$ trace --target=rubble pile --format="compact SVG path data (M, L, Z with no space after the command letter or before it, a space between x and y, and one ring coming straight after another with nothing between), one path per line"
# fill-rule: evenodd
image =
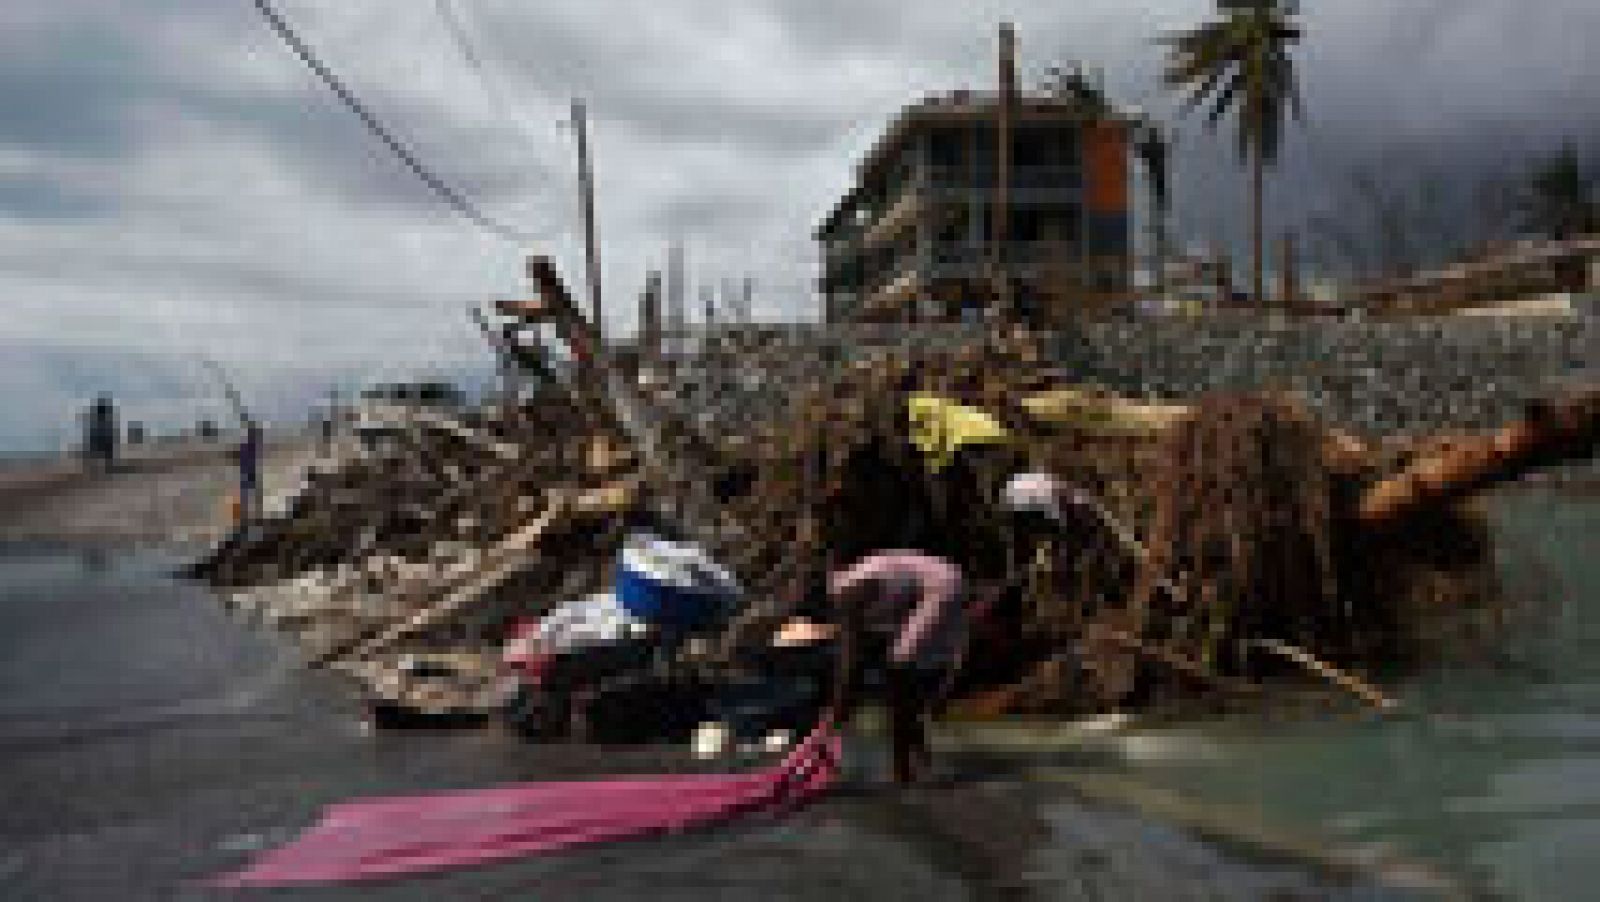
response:
M1594 451L1600 395L1542 408L1525 422L1457 445L1370 443L1327 427L1289 396L1219 393L1184 404L1141 403L1117 397L1049 366L1031 335L993 332L944 343L863 342L816 361L794 361L782 334L753 332L710 343L693 359L639 351L620 367L576 313L548 262L536 259L530 271L544 300L504 303L503 357L541 375L536 389L465 414L418 410L312 471L289 512L239 533L194 570L230 593L232 603L297 636L312 660L350 672L384 703L431 712L490 707L493 662L512 625L605 588L628 530L646 521L694 541L736 576L744 597L716 644L687 652L705 666L728 667L817 598L825 575L878 548L919 548L957 563L981 609L956 686L957 704L972 713L1067 715L1135 707L1173 697L1252 695L1289 673L1381 707L1391 702L1357 674L1418 656L1441 616L1494 601L1488 535L1463 500L1482 487ZM1053 474L1074 496L1047 543L1020 539L1019 520L999 502L1008 478L1027 471ZM528 333L553 320L573 350L563 372Z
M341 442L335 453L313 465L287 511L231 538L190 570L220 588L231 606L298 639L308 658L352 673L379 699L429 711L482 706L499 637L506 619L528 612L522 600L572 596L600 585L609 554L622 540L616 513L628 507L635 486L620 473L627 460L614 443L572 425L583 421L558 394L545 392L528 400L455 415L421 409L400 413L376 434ZM427 702L454 678L460 685ZM420 676L413 688L405 677L414 670Z

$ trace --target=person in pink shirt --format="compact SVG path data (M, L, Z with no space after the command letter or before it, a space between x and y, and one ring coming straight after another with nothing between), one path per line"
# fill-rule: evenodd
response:
M889 707L894 779L901 784L910 782L931 763L925 721L938 699L938 692L959 667L966 636L967 623L961 571L950 561L916 551L890 550L873 553L829 578L828 592L837 610L841 631L831 720L837 725L846 722L863 700L866 670L881 661L886 699Z

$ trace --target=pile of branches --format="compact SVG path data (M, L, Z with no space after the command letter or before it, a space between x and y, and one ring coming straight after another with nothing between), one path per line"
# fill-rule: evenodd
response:
M1496 603L1488 535L1482 519L1458 504L1429 508L1397 522L1372 525L1359 517L1364 492L1408 459L1351 444L1284 396L1232 394L1202 398L1170 429L1119 431L1046 424L1030 416L1019 400L1069 386L1021 341L934 355L892 355L854 366L798 401L784 424L742 442L742 459L729 465L751 475L727 506L754 529L732 538L723 553L757 588L757 606L730 635L729 646L749 645L818 590L820 574L878 548L915 546L959 563L978 593L997 599L959 687L973 708L989 713L1080 714L1148 704L1169 697L1247 695L1286 675L1301 675L1382 706L1389 701L1358 674L1414 660L1428 651L1428 636L1441 616ZM1025 468L1050 471L1083 490L1098 510L1073 510L1049 552L1033 556L1013 540L998 500L1005 478ZM972 448L936 472L911 443L907 399L924 391L989 411L1011 431L1010 443Z

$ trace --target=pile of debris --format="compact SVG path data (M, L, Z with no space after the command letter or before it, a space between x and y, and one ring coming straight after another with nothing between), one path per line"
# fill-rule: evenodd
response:
M604 581L598 558L621 542L617 513L628 508L638 486L608 441L571 424L582 421L557 393L541 392L528 399L455 416L429 410L414 410L376 430L340 442L333 455L310 466L299 493L283 513L239 532L190 569L223 591L231 606L297 638L313 662L336 666L359 678L379 704L436 713L483 709L490 701L499 638L505 621L520 609L509 600L529 595L571 597Z
M1450 611L1494 605L1489 537L1463 498L1537 467L1594 453L1600 394L1532 410L1528 419L1493 435L1397 447L1326 429L1289 398L1223 394L1184 405L1144 405L1109 396L1048 367L1028 335L993 334L960 349L881 349L840 361L809 386L792 385L759 416L731 397L685 409L672 390L673 363L641 350L627 366L613 359L576 311L547 260L534 260L538 301L502 304L491 339L506 362L534 375L533 387L468 415L417 412L386 437L316 468L288 513L243 532L194 568L239 606L298 636L312 660L350 672L385 706L430 713L485 710L505 700L493 687L501 647L519 624L609 586L625 536L645 522L695 543L739 577L745 600L713 642L689 643L679 657L700 668L731 668L816 595L824 575L877 548L915 547L950 558L992 604L957 684L958 705L973 714L1070 715L1140 706L1169 698L1251 696L1291 672L1382 707L1390 701L1358 674L1426 652L1431 622ZM1078 488L1080 503L1051 549L1019 548L998 498L1009 476L1043 470ZM727 393L762 382L759 346L711 348Z

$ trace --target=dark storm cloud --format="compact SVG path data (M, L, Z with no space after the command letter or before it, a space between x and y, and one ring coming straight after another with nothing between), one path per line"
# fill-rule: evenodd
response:
M210 121L246 132L272 147L320 193L332 194L351 204L406 207L432 212L438 209L439 200L422 184L346 110L308 76L303 86L285 92L235 91L192 86L171 101L177 109L207 117ZM385 89L363 89L363 100L393 129L411 137L406 141L422 159L448 158L450 168L433 167L448 184L486 206L523 197L527 179L519 170L529 162L510 158L504 132L440 117L437 110ZM398 123L414 125L404 130Z
M570 96L586 96L597 122L618 124L640 142L720 145L762 157L802 156L818 152L837 140L841 110L849 110L854 97L814 94L808 104L780 100L817 76L828 59L749 58L743 55L739 30L763 25L750 6L729 5L704 21L705 31L688 41L653 40L650 16L672 16L673 5L662 4L645 14L645 21L606 25L606 15L582 20L559 16L546 18L519 9L481 17L490 46L517 81L520 97L541 102L546 109L561 108Z
M60 182L0 174L0 216L44 220L71 219L104 215L113 212L116 206L106 197L76 190L73 186Z
M257 311L301 314L318 308L368 310L379 307L397 310L428 303L428 294L398 295L391 289L373 285L331 283L267 259L229 258L192 253L184 254L123 253L113 249L93 259L74 262L70 275L79 285L106 288L132 284L147 290L187 293L191 296L211 298L210 313L226 312L236 299L247 298ZM0 269L13 278L58 279L64 275L60 259L0 250ZM5 198L0 185L0 202Z
M140 48L100 27L44 28L35 34L10 33L0 45L0 144L73 157L115 158L132 150L138 128L130 115L130 104L158 82L153 63Z
M290 71L301 65L257 21L249 5L165 2L135 10L102 8L100 14L19 27L6 34L0 59L0 147L22 149L62 159L120 160L157 148L173 122L204 121L250 133L272 147L321 191L337 195L351 203L435 209L438 203L306 70L281 90L218 79L215 72L195 69L184 49L149 41L154 24L185 26L198 39L221 42L239 52L275 54ZM442 175L457 188L489 205L520 196L527 180L506 167L506 135L484 123L469 123L446 115L401 87L355 83L359 95L383 119L414 140L425 159L430 149L449 148L452 170ZM67 185L25 191L14 186L7 191L14 213L17 201L37 196L40 216L54 215L56 198L68 198L75 210L93 207L92 200ZM218 6L229 6L232 17L217 17Z
M809 229L850 182L851 166L901 105L926 92L993 84L996 22L1016 20L1025 80L1076 59L1103 68L1112 97L1167 115L1156 36L1208 16L1210 0L1076 0L1070 3L866 0L609 0L453 0L486 71L475 73L425 2L384 4L278 0L284 12L351 87L443 177L490 212L550 237L536 246L579 273L571 136L556 129L573 95L587 97L592 118L607 283L616 327L630 324L632 293L670 237L690 243L696 284L756 271L762 311L793 317L811 316ZM304 69L243 0L0 0L0 296L28 299L27 311L0 322L0 336L70 335L98 311L102 343L155 344L164 315L231 340L245 321L261 335L237 351L366 359L405 345L404 335L473 337L458 300L517 290L521 249L496 245L441 205ZM1308 0L1300 64L1309 122L1293 129L1269 186L1269 227L1302 230L1319 212L1360 217L1348 180L1351 169L1440 174L1458 187L1517 167L1568 137L1597 147L1599 5L1589 0ZM1176 191L1185 237L1242 244L1246 188L1227 129L1212 137L1191 120L1181 123ZM489 104L481 74L504 96Z

